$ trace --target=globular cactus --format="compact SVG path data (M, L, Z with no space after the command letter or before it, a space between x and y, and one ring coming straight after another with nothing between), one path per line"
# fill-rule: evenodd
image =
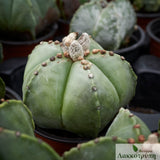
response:
M149 129L146 126L143 121L142 121L136 116L132 114L127 110L121 108L119 112L108 131L108 132L105 137L100 137L85 143L79 144L75 147L64 153L64 160L95 160L99 159L101 160L105 160L109 159L110 160L114 160L116 159L115 154L116 156L116 144L127 144L142 143L147 140L147 138L150 133ZM141 127L139 128L135 127L137 124L137 126L141 125Z
M150 131L144 122L138 117L133 114L127 109L121 108L119 112L110 126L106 134L106 136L116 136L126 140L138 143L141 143L145 141L150 133Z
M104 49L111 50L115 50L119 49L122 44L124 45L131 35L134 29L134 27L136 23L136 15L134 10L130 2L126 0L118 0L112 1L107 3L106 1L102 0L103 1L98 1L86 3L85 4L80 6L78 10L75 13L71 21L70 26L70 32L80 32L78 33L86 32L92 36Z
M37 139L34 137L24 134L21 133L17 131L12 131L2 128L0 128L0 159L3 160L61 160L61 158L50 146L38 139Z
M57 7L56 4L56 0L45 0L47 1L39 0L18 0L14 1L10 0L0 0L0 32L1 38L9 39L24 40L30 40L35 39L38 34L44 30L47 26L52 24L57 20L59 16L59 12Z
M1 42L0 44L0 62L2 62L3 58L3 50Z
M77 39L77 33L70 33L67 37L63 38L62 44L58 41L41 42L40 45L36 46L30 55L25 69L23 87L23 101L30 109L33 114L33 118L38 126L44 128L52 128L66 130L77 134L81 136L92 137L96 137L100 131L104 129L107 124L108 124L118 111L121 106L126 106L135 94L136 80L137 78L129 63L122 57L110 51L105 50L86 33L84 33Z
M141 12L155 12L159 11L160 7L160 0L130 0L132 4L136 11Z
M11 130L20 131L21 133L25 133L29 135L34 136L34 124L31 112L29 110L22 102L23 101L17 100L5 100L7 101L2 100L0 101L4 101L4 102L0 104L0 127L2 127Z
M5 83L1 77L0 78L0 99L3 98L4 98L5 94Z

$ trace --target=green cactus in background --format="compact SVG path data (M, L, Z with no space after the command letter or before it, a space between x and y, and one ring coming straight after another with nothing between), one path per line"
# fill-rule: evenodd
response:
M139 143L143 143L148 137L150 133L150 132L146 125L136 116L132 114L127 110L121 108L119 112L108 131L106 135L106 137L100 137L85 143L79 144L75 147L64 153L64 160L98 160L96 159L105 160L115 160L116 144L121 143L121 144L125 144L129 143L130 144ZM141 125L141 127L139 128L135 127L137 124L137 126Z
M77 134L81 136L92 137L96 137L101 130L108 124L118 111L121 106L126 106L132 98L134 96L136 84L136 76L128 62L122 57L110 51L105 50L86 33L84 33L77 38L77 33L71 33L66 37L64 37L62 43L58 41L41 42L32 52L30 55L25 69L23 87L23 101L30 109L33 114L33 118L38 126L44 128L52 128L66 130Z
M7 130L7 129L0 128L0 159L3 160L61 160L60 156L48 145L40 140L25 134L19 133L21 132Z
M73 0L75 1L71 0L56 0L56 2L60 12L61 18L66 20L70 20L70 19L73 15L76 10L78 9L81 4L85 3L86 0L83 1L79 0Z
M3 50L1 42L0 44L0 62L2 62L3 58Z
M74 15L71 21L70 26L70 32L77 32L79 33L86 32L92 36L104 49L111 50L115 50L119 49L121 45L125 43L129 36L130 37L134 29L134 27L136 23L136 15L134 10L132 6L129 1L125 0L116 0L107 3L106 1L99 1L86 3L80 7L79 8Z
M42 31L49 25L53 24L58 18L59 17L59 13L58 9L56 5L56 0L44 0L46 1L40 0L6 0L0 0L0 33L1 37L17 40L26 40L35 39L38 34Z
M142 12L140 11L145 12L155 12L159 11L160 7L160 0L130 0L132 4L136 11L139 11Z
M0 103L0 127L1 127L12 130L19 131L22 133L28 134L29 135L34 136L34 123L32 117L32 115L28 108L21 102L23 101L13 100L6 100L8 101L4 101L1 105Z
M61 18L66 20L70 20L75 12L80 6L81 5L87 2L92 1L98 1L96 0L73 0L75 1L71 0L56 0L57 4L58 7L61 15Z
M5 83L1 77L0 78L0 99L3 98L4 98L5 94Z
M121 108L118 114L115 118L111 125L110 126L106 134L106 136L115 136L119 137L123 139L132 139L132 141L139 142L144 142L147 138L150 133L150 131L144 122L139 118L131 113L130 112L129 110Z

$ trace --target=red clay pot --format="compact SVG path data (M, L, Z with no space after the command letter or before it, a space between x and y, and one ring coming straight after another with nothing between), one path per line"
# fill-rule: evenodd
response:
M148 36L149 34L150 40L150 53L156 56L160 57L160 18L153 20L147 25L147 31L146 29Z
M146 29L146 28L148 24L148 23L157 18L160 17L160 12L154 13L142 13L138 12L136 13L137 15L137 24L143 28L145 31Z
M24 57L28 56L36 45L42 41L52 40L57 29L57 24L55 24L49 29L51 30L47 31L45 35L39 37L35 40L25 41L12 41L1 39L0 38L0 42L1 42L3 46L3 50L4 60L10 59L11 58L20 57Z

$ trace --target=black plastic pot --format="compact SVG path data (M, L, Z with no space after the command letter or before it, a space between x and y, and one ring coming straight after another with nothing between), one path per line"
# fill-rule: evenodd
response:
M147 25L147 31L146 29L148 36L149 34L150 40L150 53L159 57L160 57L160 18L153 20Z
M133 66L136 73L138 77L137 82L137 84L135 96L132 100L130 106L129 104L129 109L133 111L133 113L140 117L143 121L147 124L151 131L156 131L154 130L158 129L158 122L160 119L160 58L153 55L143 55L137 60Z
M137 28L133 33L130 39L130 43L124 48L119 49L115 51L114 52L120 55L126 57L124 58L132 64L136 61L136 60L138 60L136 59L142 55L147 53L147 50L146 52L149 42L149 40L144 31L140 26L137 26Z
M137 15L137 24L143 28L145 31L146 29L146 28L149 23L150 22L155 19L159 17L160 17L160 12L152 13L142 13L138 12L136 13Z
M52 40L56 32L58 27L56 23L55 24L49 27L44 31L46 32L44 32L38 36L36 40L24 41L13 41L3 38L3 40L1 36L0 41L1 44L2 42L3 48L4 60L17 57L25 57L29 55L27 54L30 54L34 47L42 41Z
M16 92L22 97L22 92L23 76L25 67L27 60L27 58L25 57L21 58L17 58L9 59L0 64L0 77L2 77L2 78L5 82L5 84Z
M138 77L137 82L136 92L135 96L132 101L143 107L151 107L156 110L159 110L160 112L160 58L153 55L143 55L137 60L133 67Z

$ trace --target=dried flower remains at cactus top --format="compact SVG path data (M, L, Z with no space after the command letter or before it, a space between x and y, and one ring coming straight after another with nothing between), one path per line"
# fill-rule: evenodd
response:
M62 43L62 49L66 56L68 54L74 62L75 61L82 60L84 56L84 54L85 56L87 52L88 54L88 50L90 46L90 38L88 34L86 33L82 33L82 35L77 39L78 34L76 32L72 32L74 33L71 33L67 36L63 38Z

